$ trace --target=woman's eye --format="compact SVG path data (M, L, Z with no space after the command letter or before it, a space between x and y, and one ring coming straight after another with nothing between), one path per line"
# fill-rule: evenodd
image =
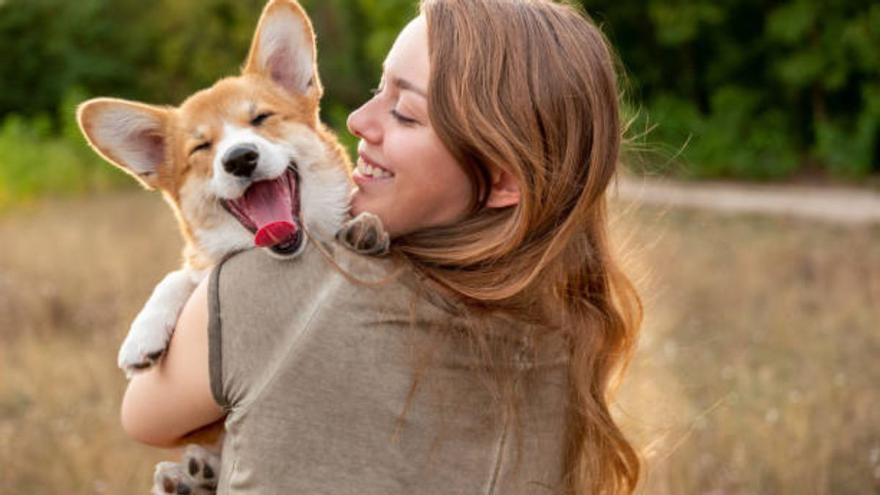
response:
M190 156L198 152L208 150L211 148L212 143L210 142L204 142L193 148L190 152Z
M265 112L258 115L251 120L251 126L258 127L263 124L266 120L275 114L271 112Z
M390 113L397 121L404 125L412 125L417 123L416 120L405 116L401 114L396 110L392 109Z

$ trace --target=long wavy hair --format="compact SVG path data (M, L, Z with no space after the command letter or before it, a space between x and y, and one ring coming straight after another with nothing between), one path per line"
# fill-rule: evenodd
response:
M392 251L407 260L418 272L481 312L502 312L562 333L569 352L569 389L565 460L567 492L575 495L633 493L639 477L640 458L616 424L609 410L609 397L633 350L643 311L640 298L612 252L608 235L606 190L617 172L623 129L619 111L616 60L604 35L585 13L569 5L538 0L422 0L420 10L427 19L430 57L429 111L433 129L467 173L475 188L469 217L456 225L420 231L395 239ZM488 164L501 167L517 179L522 195L518 205L501 209L484 208L489 186ZM484 339L477 328L473 338Z

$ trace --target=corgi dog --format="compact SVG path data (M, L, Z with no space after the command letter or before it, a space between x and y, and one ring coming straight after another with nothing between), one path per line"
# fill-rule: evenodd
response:
M315 41L310 21L299 4L292 0L271 0L265 8L241 75L222 79L208 89L197 92L175 109L109 98L90 99L78 108L78 122L90 145L105 159L135 177L147 189L159 189L176 216L185 242L182 268L164 277L134 321L118 355L118 364L128 376L154 365L165 350L183 304L212 266L230 253L254 247L264 248L273 256L294 257L304 249L308 234L322 238L333 237L348 216L348 199L352 188L350 159L333 134L319 121L319 102L323 91L317 73Z
M77 112L78 123L88 142L101 157L135 177L146 188L160 191L176 217L184 240L183 267L167 275L157 286L133 322L118 354L118 365L129 377L154 365L162 357L185 302L210 269L230 253L257 247L276 257L294 257L301 253L310 237L319 240L336 238L365 255L387 252L388 238L378 218L367 213L349 219L349 198L353 188L350 159L332 132L318 119L322 87L318 77L314 30L305 12L295 0L270 0L263 11L241 75L224 79L186 99L179 107L157 106L111 98L97 98L81 104ZM194 445L187 447L183 463L159 463L154 480L154 493L211 493L219 455Z

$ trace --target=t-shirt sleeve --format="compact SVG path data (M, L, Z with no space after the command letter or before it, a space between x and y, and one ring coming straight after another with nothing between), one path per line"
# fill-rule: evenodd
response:
M222 385L222 357L222 344L221 323L219 309L219 296L218 292L219 276L226 259L214 267L210 274L208 290L208 309L209 313L208 330L209 362L209 378L212 394L216 402L225 409L228 409L229 405L225 397Z
M327 263L312 249L307 249L301 256L288 260L275 259L262 250L249 250L231 256L215 267L210 276L208 292L209 321L208 325L209 369L211 391L216 402L227 411L248 404L254 400L280 362L292 347L299 332L306 327L317 306L318 287L333 275L328 272Z

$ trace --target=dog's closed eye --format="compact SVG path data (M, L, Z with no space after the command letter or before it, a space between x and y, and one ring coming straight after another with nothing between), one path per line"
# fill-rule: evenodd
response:
M189 154L191 156L197 152L209 150L211 148L212 144L211 142L205 142L198 145L191 150Z
M251 126L258 127L262 125L266 120L275 115L274 113L270 112L265 112L258 115L251 120Z

